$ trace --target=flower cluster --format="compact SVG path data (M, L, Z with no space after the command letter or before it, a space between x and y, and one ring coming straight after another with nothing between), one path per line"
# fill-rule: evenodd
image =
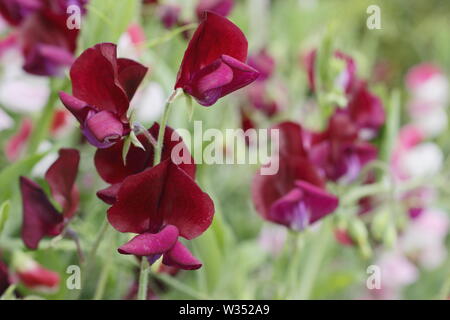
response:
M76 49L76 45L79 29L69 29L67 26L67 8L71 5L76 5L80 8L84 8L88 0L68 0L48 1L30 0L32 1L5 0L0 3L0 13L5 20L15 27L12 36L12 44L17 43L21 48L25 59L24 70L32 74L44 76L56 76L61 75L63 68L71 65L74 59L73 55Z

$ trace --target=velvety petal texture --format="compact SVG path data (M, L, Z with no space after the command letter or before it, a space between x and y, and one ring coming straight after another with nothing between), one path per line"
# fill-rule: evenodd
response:
M31 249L37 249L39 244L40 240L46 236L52 237L60 234L63 228L73 216L78 208L79 196L78 191L75 185L75 179L78 171L79 159L79 152L74 149L61 149L59 153L59 157L46 172L45 177L49 185L55 201L61 205L62 209L61 213L55 208L41 187L33 181L25 177L20 177L20 185L23 207L22 238L26 246Z
M21 176L20 181L20 186L22 195L23 211L22 238L26 246L31 249L37 249L40 240L46 236L56 236L61 232L63 217L53 206L44 192L41 187L34 182L27 178Z
M279 144L279 154L273 156L275 161L279 161L279 169L277 173L272 175L264 175L259 170L252 182L252 199L257 212L266 220L300 231L334 211L339 203L337 197L325 191L325 181L320 169L309 157L309 146L319 138L305 130L298 124L291 122L284 122L271 128L271 130L278 130L280 139Z
M227 19L211 12L207 12L203 21L198 27L191 40L185 53L177 78L175 88L181 88L187 93L191 95L201 104L205 106L209 106L213 104L220 98L249 84L258 78L260 73L245 63L247 56L248 45L245 36L239 28Z
M113 145L130 132L128 120L126 115L132 98L146 74L148 69L139 63L129 59L117 58L117 48L115 44L109 43L101 43L84 51L75 61L72 66L70 72L73 95L60 92L60 99L66 107L80 123L81 130L89 142L97 148L107 148Z
M64 218L71 218L77 209L79 200L79 194L75 184L75 181L77 176L80 158L79 152L74 149L61 149L59 152L59 157L50 167L45 174L45 178L49 184L51 189L52 195L57 202L62 206Z
M174 226L168 225L159 232L157 233L144 233L140 234L119 248L118 251L123 254L132 254L138 256L150 256L155 255L162 254L172 249L177 241L179 234L178 229Z
M124 164L122 157L123 140L110 147L105 149L97 149L94 160L97 171L104 181L111 184L116 184L121 182L127 177L134 174L139 173L153 166L154 156L154 150L153 146L143 134L141 134L137 137L146 150L131 145ZM184 143L179 135L171 127L166 127L163 144L162 160L172 158L172 152L174 157L172 160L180 159L187 159L182 162L177 165L191 177L195 178L195 167L194 160L190 154L187 147ZM156 122L147 132L157 141L159 126Z
M118 193L116 201L108 211L108 220L118 231L125 232L142 233L146 232L157 233L163 225L170 224L178 228L180 235L188 239L197 237L208 228L212 221L214 206L209 196L200 189L192 178L184 171L167 159L155 167L146 170L138 174L129 176L123 181Z

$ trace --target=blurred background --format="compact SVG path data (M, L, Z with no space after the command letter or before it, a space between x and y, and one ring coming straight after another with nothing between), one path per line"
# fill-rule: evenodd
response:
M202 120L204 129L265 128L290 120L312 130L321 130L328 119L320 110L321 104L345 105L345 93L334 85L312 92L308 78L308 53L318 49L321 68L337 75L345 66L331 54L337 50L353 58L356 74L381 101L387 119L372 141L380 151L378 159L354 181L347 183L330 182L327 188L340 197L340 207L322 221L299 233L264 220L255 210L251 194L252 179L260 165L197 165L197 182L214 200L216 211L212 227L189 245L193 252L204 264L200 270L175 272L152 267L150 278L151 298L164 299L448 299L450 291L449 223L450 211L448 180L450 174L448 110L450 63L450 2L445 0L342 1L332 0L235 0L228 18L241 28L249 41L249 57L261 57L261 52L267 54L273 69L263 88L254 91L249 87L222 99L214 107L190 106L183 97L176 101L168 125L193 131L193 120ZM92 159L95 149L83 142L74 119L54 97L58 91L69 86L67 70L61 78L37 76L24 72L21 51L7 43L17 28L1 20L0 27L0 145L0 201L3 205L0 218L0 257L13 277L21 272L13 261L31 259L60 276L58 289L39 290L16 278L15 296L52 299L131 299L137 290L138 260L117 253L116 248L130 238L108 227L103 228L107 206L96 197L94 192L106 186L96 174ZM113 42L119 45L119 55L132 58L149 67L150 71L132 102L137 118L146 128L159 119L165 100L172 90L187 41L198 22L196 0L162 1L147 4L137 0L91 0L82 21L76 54L99 42ZM44 172L56 158L58 147L76 147L82 154L77 183L81 197L79 213L71 223L85 252L95 245L100 229L105 232L82 290L69 290L65 284L68 266L80 264L76 246L71 239L44 240L37 251L26 250L20 237L22 210L18 181L20 175L29 176L44 186ZM378 266L381 271L381 289L369 289L367 283L374 270L368 266ZM366 11L372 5L379 7L380 29L369 29L366 22L374 13ZM369 170L375 170L375 182L366 183ZM364 199L372 201L361 215Z

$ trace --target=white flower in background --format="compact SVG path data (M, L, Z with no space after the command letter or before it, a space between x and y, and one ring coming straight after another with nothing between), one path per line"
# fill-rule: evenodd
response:
M447 255L447 250L445 246L445 239L449 230L449 217L447 213L438 209L425 209L418 217L412 220L403 234L400 240L400 246L404 252L415 258L420 265L428 269L434 269L443 263Z
M448 97L449 82L447 78L441 70L440 68L430 63L423 63L412 68L407 74L406 81L407 86L411 93L414 100L426 101L431 104L435 104L443 107L447 107L449 95Z
M438 174L442 167L444 157L442 152L440 148L437 144L430 142L426 142L417 145L405 152L401 160L401 163L404 167L406 174L412 178L421 177L425 177L434 175Z
M50 92L49 83L49 79L46 77L33 76L25 72L22 68L23 63L22 56L16 49L11 49L4 53L0 61L2 75L0 79L0 104L11 111L19 113L31 113L40 111L47 102Z
M146 39L145 34L141 26L137 24L131 24L128 28L126 32L119 38L117 50L119 55L117 56L134 60L138 60L141 55L143 50L142 45L145 44Z
M0 131L1 131L12 128L14 123L13 119L4 111L1 108L0 110Z
M131 103L137 120L142 123L147 123L158 120L161 116L163 111L166 100L166 95L161 85L155 82L151 82L144 87L139 89L136 94Z
M275 256L280 254L284 246L287 236L287 229L282 226L270 224L272 225L264 225L260 233L259 238L259 243L261 247L264 251L268 252Z
M384 288L386 287L394 289L400 288L404 286L409 285L413 283L418 279L419 273L415 265L408 260L401 252L397 251L393 251L389 252L386 252L382 254L375 264L380 267L381 271L381 287Z
M432 138L437 136L442 133L447 129L448 125L448 118L446 110L440 107L438 107L423 112L419 112L415 111L410 114L412 122L416 126L422 130L426 137Z

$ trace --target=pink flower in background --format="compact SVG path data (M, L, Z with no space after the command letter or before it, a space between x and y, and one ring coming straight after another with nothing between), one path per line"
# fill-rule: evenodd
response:
M418 65L411 68L406 77L406 85L412 94L414 99L423 100L431 104L438 104L445 108L448 101L448 92L449 84L448 79L439 67L431 63L426 62Z
M248 64L255 69L259 71L260 75L257 80L261 81L266 80L271 77L275 70L276 66L276 62L274 58L269 54L267 49L263 48L263 49L259 50L256 54L252 55L248 58Z
M57 290L59 286L60 280L59 274L51 270L45 268L35 261L30 258L23 256L20 261L21 262L16 262L16 274L19 281L25 286L30 289L45 292L53 292Z
M412 121L417 127L421 128L427 137L434 137L441 133L447 128L448 124L446 108L449 102L448 91L449 87L448 79L440 68L430 63L423 63L412 68L407 75L405 81L410 93L410 97L407 109Z
M449 229L450 223L448 213L437 209L425 208L420 215L411 221L405 231L401 236L400 242L400 246L405 253L409 255L422 266L428 269L433 269L439 267L445 260L447 253L445 242Z
M10 138L7 142L5 148L5 155L9 161L13 162L19 159L24 151L28 141L32 132L33 125L31 119L25 117L22 121L17 133Z
M380 257L375 261L375 265L379 266L381 273L381 292L377 293L379 294L378 298L385 299L400 299L402 288L415 282L419 278L419 273L415 265L406 258L401 252L395 251L382 253Z

